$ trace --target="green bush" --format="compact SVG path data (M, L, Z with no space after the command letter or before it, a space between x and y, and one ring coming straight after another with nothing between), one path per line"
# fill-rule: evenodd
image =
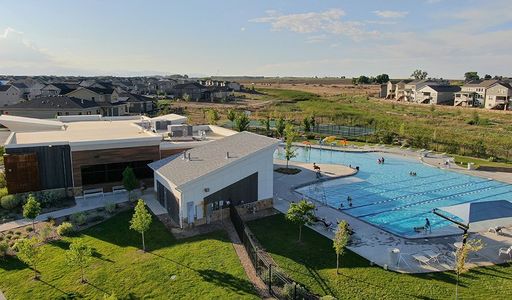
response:
M0 199L0 204L4 209L11 210L16 208L20 206L21 202L21 199L15 195L6 195Z
M5 257L7 254L7 250L8 252L9 247L8 243L4 241L0 242L0 258Z
M0 173L0 188L5 188L6 186L6 182L5 173L1 172Z
M8 195L8 191L6 187L0 187L0 199L5 196Z
M93 223L99 222L104 220L106 218L102 215L93 215L88 218L88 222Z
M294 299L305 299L307 293L306 289L298 284L294 283L288 284L288 283L284 285L283 290L283 296L287 299L293 300Z
M64 222L58 226L57 229L57 234L60 236L70 236L74 234L75 232L75 228L72 223L66 222Z
M107 203L105 206L105 211L110 214L112 214L116 211L117 205L114 203Z
M34 230L33 227L26 227L25 231L26 229L26 233L27 231L29 233L33 231Z
M81 213L76 213L72 215L71 215L70 219L72 223L79 226L84 225L87 221L87 216L85 213L79 212Z

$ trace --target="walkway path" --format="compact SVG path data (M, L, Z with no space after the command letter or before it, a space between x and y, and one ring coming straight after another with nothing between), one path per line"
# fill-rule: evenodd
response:
M119 192L117 193L112 193L95 196L88 196L87 198L79 197L75 198L76 205L72 207L47 213L41 214L36 218L36 222L46 221L49 217L58 218L102 207L110 203L122 203L128 201L128 192ZM32 224L32 221L27 219L20 219L14 221L8 222L0 225L0 232L14 229ZM155 197L152 190L148 190L141 196L139 192L137 192L137 196L149 200Z
M231 221L225 220L223 223L226 231L228 235L231 240L236 253L239 258L242 265L249 279L260 296L264 299L270 299L273 298L269 295L267 287L260 277L257 276L256 271L249 257L247 252L238 235Z

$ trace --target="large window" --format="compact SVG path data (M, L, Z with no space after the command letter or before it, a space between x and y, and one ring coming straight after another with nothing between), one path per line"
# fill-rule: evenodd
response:
M122 173L125 169L128 166L132 167L137 179L145 179L153 177L153 171L146 165L152 162L151 160L147 161L141 161L120 163L104 164L98 165L84 166L81 168L82 176L82 185L88 185L112 182L118 182L122 181Z

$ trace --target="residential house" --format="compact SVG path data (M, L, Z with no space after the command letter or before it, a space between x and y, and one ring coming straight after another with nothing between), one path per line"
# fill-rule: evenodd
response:
M152 98L140 95L129 93L121 93L119 96L119 100L128 104L128 112L131 114L148 114L153 113L156 108L154 101L156 101Z
M390 86L387 87L393 88L394 87L393 99L397 100L398 101L404 101L405 97L405 85L413 81L414 80L400 80L400 81L393 85L392 83ZM392 92L390 91L389 91L390 93Z
M95 102L100 106L101 110L101 114L104 116L120 116L129 114L128 104L125 102L119 100L119 95L115 89L90 87L81 87L71 92L66 94L66 96L74 97Z
M30 89L25 83L21 82L14 82L12 85L14 86L20 91L21 95L20 97L25 100L30 100Z
M484 106L485 98L486 100L487 89L499 81L497 80L479 80L477 81L473 81L465 84L461 87L461 91L455 94L455 100L454 105L457 106L482 107Z
M44 97L53 96L57 96L60 94L61 90L60 88L53 84L48 84L41 89L41 96Z
M0 85L0 107L1 107L18 103L22 100L22 92L17 88L13 85Z
M427 85L433 86L436 85L446 85L450 84L448 82L444 80L432 79L424 79L420 80L414 80L407 83L405 83L404 87L403 100L407 102L417 102L416 98L418 90Z
M174 97L179 98L183 98L186 94L191 99L189 100L198 101L202 99L203 99L204 93L207 89L206 87L196 82L192 82L188 83L180 84L174 86L173 93Z
M100 108L97 102L65 96L50 96L48 97L39 97L30 101L26 101L0 108L2 114L43 119L55 118L56 116L79 115L93 115L100 114Z
M446 105L453 105L455 96L455 93L460 91L460 87L451 85L427 85L422 87L417 91L416 100L417 103L429 104L433 104L435 105L439 104Z
M390 99L394 99L396 91L397 83L402 82L399 80L389 80L386 85L381 85L381 89L380 96L382 98Z
M501 109L506 110L511 109L512 95L512 85L507 82L497 82L492 85L486 90L485 103L485 109Z
M204 100L213 102L218 101L226 101L232 99L234 96L233 90L232 90L227 87L213 86L211 86L207 88L207 89L203 94L203 98Z

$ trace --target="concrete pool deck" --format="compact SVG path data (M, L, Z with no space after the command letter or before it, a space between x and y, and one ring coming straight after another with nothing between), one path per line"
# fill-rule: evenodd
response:
M314 201L317 206L316 215L333 224L340 220L346 220L355 232L352 238L352 244L347 248L364 257L373 263L391 270L404 273L422 273L453 270L454 260L455 243L461 241L461 235L455 236L409 239L397 236L376 227L329 206L324 205L320 202ZM274 207L285 214L291 202L297 202L304 197L295 191L296 188L317 182L316 174L312 169L312 163L304 163L290 162L290 166L301 168L301 172L295 175L286 175L274 172ZM499 249L512 246L512 228L507 228L504 235L499 236L495 234L487 233L472 234L471 238L481 239L486 245L483 250L471 255L468 263L468 267L486 266L504 263L511 258L504 255L498 256ZM323 181L352 175L356 173L354 169L338 165L318 164L324 170L331 170L333 174L325 175ZM325 236L332 239L334 235L333 231L321 224L310 226L312 229ZM439 254L438 258L432 260L427 264L421 263L414 257L425 256L431 252ZM401 254L393 256L389 253L394 249L399 249ZM275 168L282 166L284 162L280 160L275 160Z

